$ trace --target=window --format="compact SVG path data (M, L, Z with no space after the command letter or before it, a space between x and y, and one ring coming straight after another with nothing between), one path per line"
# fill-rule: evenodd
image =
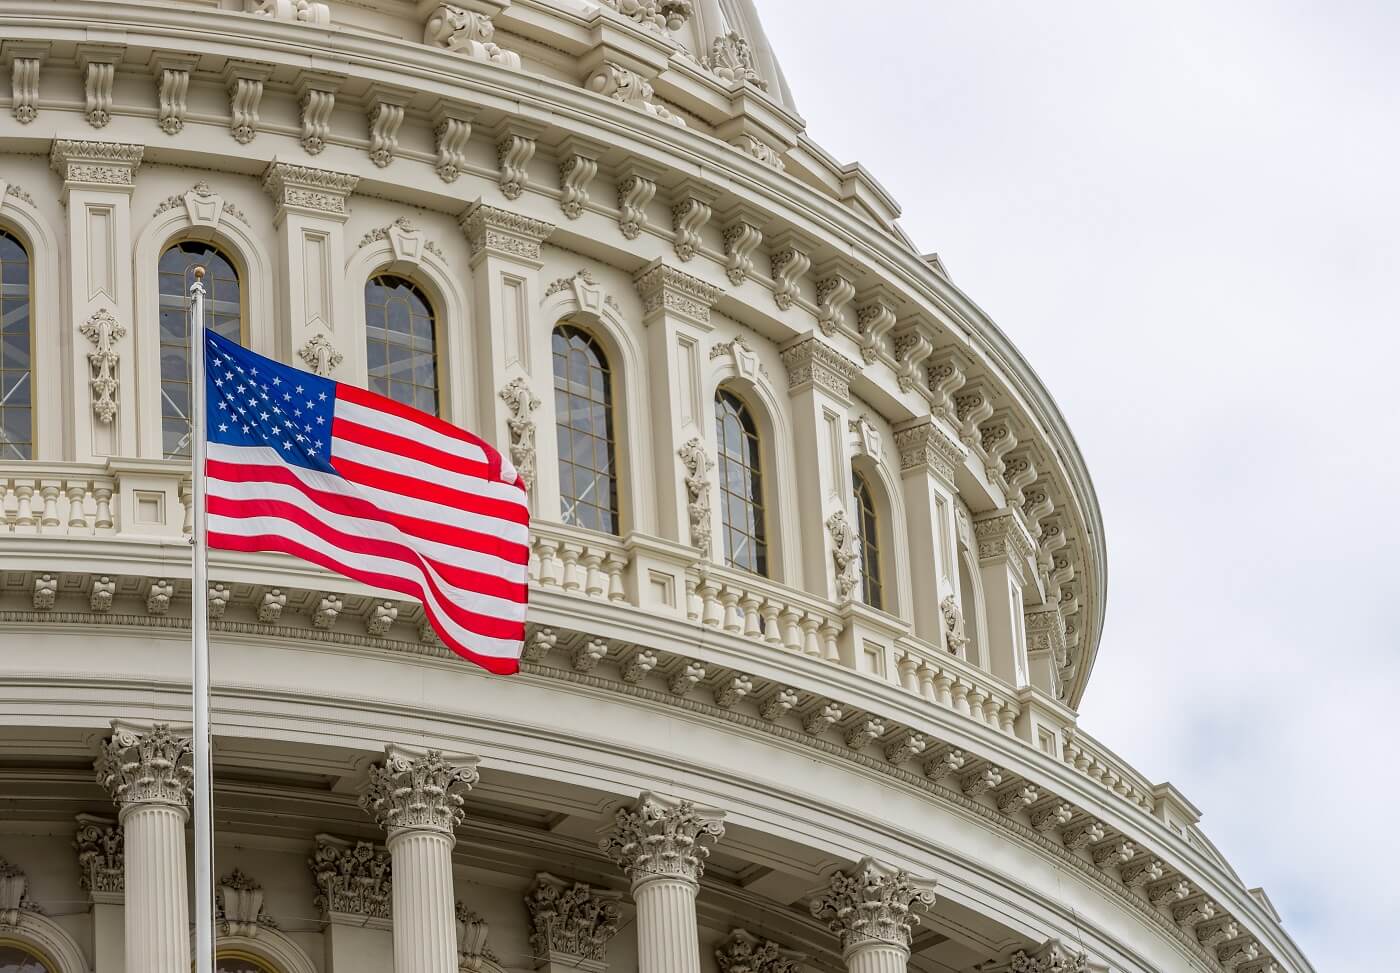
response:
M19 240L0 229L0 459L33 459L33 435L32 347L29 255Z
M562 324L553 331L552 345L562 521L570 524L614 534L619 530L615 445L610 371L603 350L592 336L577 327Z
M857 520L858 549L861 559L863 601L872 608L883 609L883 591L879 542L878 522L873 494L865 477L858 471L853 471L853 497Z
M436 324L432 306L422 291L409 280L394 275L381 275L373 278L366 284L365 297L369 388L396 401L435 415L438 411L438 389L436 363Z
M240 952L220 952L217 957L215 967L215 973L276 973L274 968L247 954Z
M965 651L968 661L986 667L987 661L981 657L978 600L976 579L973 573L976 569L967 549L960 544L959 549L960 566L959 577L959 590L964 627L964 636L967 640Z
M0 973L53 973L53 968L38 954L18 943L10 940L0 940Z
M721 508L724 537L725 562L730 566L763 575L768 573L761 467L761 444L752 414L742 400L722 388L716 395L716 429Z
M189 241L171 246L162 256L159 265L159 352L160 356L162 453L167 458L189 458L191 454L191 373L190 346L191 330L189 292L196 266L204 268L206 326L220 335L235 341L242 342L242 297L239 276L231 261L216 248L203 242Z

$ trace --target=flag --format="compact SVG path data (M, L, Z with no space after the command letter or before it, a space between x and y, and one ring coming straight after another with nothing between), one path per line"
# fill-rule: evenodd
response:
M444 645L492 673L516 673L523 644L527 600L528 520L526 487L512 464L484 441L444 421L380 395L274 362L206 329L207 519L209 548L287 553L361 582L417 599Z

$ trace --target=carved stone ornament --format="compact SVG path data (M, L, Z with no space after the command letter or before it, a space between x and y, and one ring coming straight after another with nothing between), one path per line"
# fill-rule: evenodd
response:
M339 79L317 75L310 75L303 78L298 90L298 102L300 110L301 129L300 142L307 154L316 155L323 151L326 141L330 134L330 124L335 105L336 95L339 85Z
M434 135L437 154L434 169L444 182L453 183L467 167L466 149L471 135L473 113L468 109L454 107L450 105L441 105L434 115Z
M830 271L817 278L817 319L823 334L831 337L844 322L844 310L855 297L856 289L849 274L838 271Z
M11 58L12 114L20 124L28 124L37 118L41 67L48 45L17 45L13 46L6 44Z
M494 26L490 17L483 13L444 3L437 6L426 22L423 39L424 44L445 49L453 53L518 70L522 66L519 54L502 48L493 42Z
M417 752L390 745L383 763L371 766L369 787L361 800L361 806L374 816L381 826L391 834L404 830L426 830L450 833L462 821L464 798L456 791L460 788L470 789L480 777L475 768L476 757L448 761L439 750Z
M536 473L536 425L530 414L541 405L541 400L532 392L526 379L517 376L500 390L499 395L509 409L507 420L510 440L509 451L511 460L529 490L533 485Z
M589 201L589 187L598 172L598 160L590 154L579 151L561 153L560 164L561 209L569 219L578 219L583 213Z
M80 326L80 333L96 347L86 355L91 369L90 382L93 414L103 424L111 424L116 416L118 386L117 367L120 357L115 345L128 333L126 327L114 318L110 312L103 308L98 310Z
M762 939L743 929L733 929L728 938L716 949L715 954L720 973L802 973L805 955L785 948L773 941Z
M726 259L726 274L733 285L740 285L752 273L753 267L752 254L763 238L761 229L756 220L740 216L731 220L726 224L723 235L723 242Z
M737 374L751 382L757 382L760 375L769 378L766 366L758 360L757 354L742 333L730 342L717 342L711 349L709 357L713 360L727 356L729 357Z
M79 880L80 888L90 893L95 901L101 901L105 897L110 901L119 901L124 892L124 834L120 825L111 820L84 814L78 816L74 843L80 871Z
M461 902L457 900L454 904L459 960L459 970L474 973L483 969L483 964L487 961L496 962L496 958L487 945L489 930L489 923L476 912L469 909Z
M832 541L832 555L835 565L835 579L839 601L849 602L857 593L861 580L861 560L859 539L855 528L848 518L844 510L836 510L825 522Z
M698 883L711 850L705 845L717 842L724 834L721 812L698 808L690 801L665 798L643 791L634 807L619 809L613 831L600 842L600 847L635 883L650 877L673 877Z
M22 918L22 913L29 912L41 914L40 906L28 896L28 878L24 871L0 857L0 929L19 926Z
M618 220L619 228L625 238L630 240L637 239L648 224L647 208L657 191L657 184L655 180L636 171L628 171L617 181L616 189L619 215Z
M845 403L850 399L849 381L861 371L860 366L814 336L807 336L782 351L782 361L788 373L790 391L798 391L809 385L813 385Z
M175 734L167 724L156 724L148 730L114 722L112 735L103 745L95 764L97 783L106 789L114 803L124 808L134 805L152 803L188 807L192 792L191 740L186 736Z
M685 25L692 13L692 6L690 0L601 0L610 8L640 25L656 33L664 35L669 31L676 31Z
M530 944L537 962L559 957L564 960L563 965L575 965L578 960L606 961L606 944L618 931L620 920L619 893L598 889L581 882L571 883L547 873L539 873L524 900L531 922Z
M674 313L698 324L709 324L710 310L721 294L719 288L656 260L641 269L634 277L634 282L643 304L644 317L650 318L654 314L664 312Z
M320 376L327 376L343 362L343 355L335 349L324 333L318 333L306 342L298 351L299 356L313 373Z
M219 922L220 933L224 935L256 938L259 928L277 928L277 922L263 911L264 892L261 885L236 868L232 873L221 877L218 888L216 917Z
M688 261L695 256L702 242L701 231L708 223L712 216L711 197L692 190L679 199L672 207L672 226L674 234L674 249L678 258L683 261Z
M268 167L263 178L263 188L269 194L280 211L290 211L341 218L348 214L348 198L360 180L357 176L328 170L274 161Z
M78 44L78 62L82 71L84 88L85 116L90 125L95 128L105 127L111 119L116 64L121 60L124 52L121 46L97 43Z
M353 843L328 835L316 835L317 848L308 862L317 891L314 904L324 915L341 915L388 921L392 918L392 889L391 858L387 850L365 841Z
M756 70L752 51L748 43L739 33L732 31L714 39L709 52L703 60L705 67L726 82L733 83L746 82L766 91L769 85Z
M224 71L230 107L230 134L241 145L250 143L257 135L260 125L260 107L266 82L272 73L272 65L246 62L231 62Z
M961 655L968 642L965 632L965 627L963 615L956 599L950 593L941 601L940 606L944 621L944 630L947 649L951 654Z
M503 195L510 200L518 199L522 194L529 181L528 165L535 153L537 146L535 138L521 132L505 131L497 141L497 160L499 172L499 183Z
M198 61L198 56L168 53L156 54L154 62L155 66L158 92L158 125L165 134L173 136L182 132L188 108L188 92L191 73Z
M1024 561L1033 558L1035 553L1034 545L1019 517L1011 512L1002 512L977 518L974 522L974 530L978 547L978 556L981 561L1003 558L1017 559Z
M911 878L905 871L891 869L868 858L862 860L851 874L841 871L836 872L828 888L812 899L810 910L815 918L828 920L828 927L839 936L844 952L865 944L885 944L908 948L918 917L912 912L914 908L929 909L934 903L933 882Z
M523 216L478 202L471 206L461 218L461 225L474 255L483 253L535 262L540 260L541 244L555 229L553 224Z
M254 15L279 20L317 26L330 26L330 9L328 4L311 0L245 0L245 11Z
M1088 958L1086 953L1069 951L1057 940L1052 939L1037 950L1030 952L1019 950L1012 954L1007 964L998 970L1004 969L1008 973L1088 973Z
M60 139L54 139L50 155L50 165L62 178L67 189L77 185L95 186L107 189L132 187L135 170L139 168L144 152L144 146L134 144Z
M686 127L685 121L664 106L654 102L655 92L649 81L636 72L612 61L605 61L586 83L588 89L622 104L679 127Z
M711 539L710 472L714 467L714 461L709 457L703 440L694 436L679 448L678 453L684 468L684 477L688 500L687 505L691 542L707 560L711 552Z

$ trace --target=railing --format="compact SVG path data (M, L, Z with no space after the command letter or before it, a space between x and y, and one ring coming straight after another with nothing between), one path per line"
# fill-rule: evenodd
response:
M1063 761L1111 792L1151 814L1154 810L1153 784L1082 730L1073 727L1066 729Z
M844 624L828 604L759 576L710 564L687 567L685 577L687 618L694 623L718 629L763 645L830 661L841 661L837 642Z
M898 664L901 685L930 701L1013 736L1022 707L1012 691L962 659L916 638L905 636L896 642L900 654Z
M613 537L553 524L547 525L532 524L529 579L541 588L554 588L600 601L629 603L624 576L631 559L624 545Z
M113 501L117 488L117 479L101 466L73 464L45 464L39 472L30 464L0 465L0 524L6 532L18 534L73 535L89 536L114 533L116 529Z

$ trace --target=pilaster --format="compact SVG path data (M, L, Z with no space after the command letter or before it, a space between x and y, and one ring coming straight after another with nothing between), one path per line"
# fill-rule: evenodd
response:
M849 874L843 871L836 872L829 886L812 899L811 912L816 919L828 918L828 926L840 939L848 973L906 973L913 929L919 921L913 910L930 908L934 901L934 882L919 879L866 858Z
M76 819L74 846L78 858L80 888L88 894L91 904L93 947L95 962L94 973L124 973L123 964L124 956L125 846L123 828L113 819L80 813Z
M1017 511L1007 508L975 517L974 528L987 622L986 642L992 673L1017 689L1029 683L1029 667L1027 654L1023 592L1031 577L1028 566L1034 562L1035 547Z
M352 842L327 834L317 834L314 854L306 860L317 892L313 903L324 920L328 968L333 972L338 956L343 965L351 969L388 969L393 964L392 921L392 867L389 853L383 847L364 841Z
M531 926L530 942L536 969L552 973L580 970L586 973L602 973L607 969L606 946L619 929L620 912L616 903L621 897L620 893L592 887L582 882L570 882L546 873L539 873L525 898Z
M965 449L943 430L943 426L929 415L898 427L895 431L905 503L910 552L915 632L919 637L953 652L963 652L962 646L951 644L943 602L951 598L956 606L961 603L956 550L956 496L955 475L965 459ZM960 613L964 616L970 608L963 606Z

